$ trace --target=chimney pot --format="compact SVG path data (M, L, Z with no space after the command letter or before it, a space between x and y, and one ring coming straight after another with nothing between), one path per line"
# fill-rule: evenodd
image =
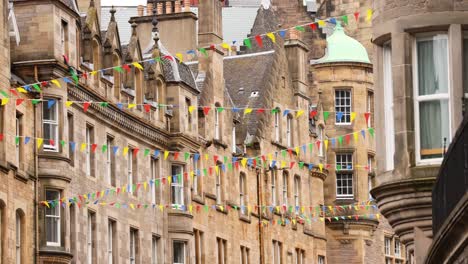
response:
M143 16L144 10L144 6L142 5L138 5L137 10L138 16L141 16L139 17Z
M150 3L150 1L147 5L146 15L148 15L146 16L152 15L153 7L153 3Z
M175 13L180 13L181 11L181 4L180 0L176 0L175 3Z
M190 12L190 0L184 0L184 11L186 12Z
M163 3L159 2L158 4L157 2L157 14L159 15L163 14Z
M172 12L172 2L170 1L166 1L166 14L171 14Z

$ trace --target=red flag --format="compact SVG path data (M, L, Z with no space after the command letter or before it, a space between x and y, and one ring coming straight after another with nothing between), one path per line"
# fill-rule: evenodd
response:
M18 94L15 89L10 89L10 93L14 94L13 95L18 97Z
M84 102L83 105L83 109L85 113L87 112L89 107L91 103L89 102Z
M256 159L253 159L253 167L256 167L257 163Z
M149 113L151 108L151 105L147 104L144 104L144 108L146 113Z
M365 113L364 114L366 120L366 124L367 123L369 122L370 112L367 112Z
M349 134L345 135L345 140L348 145L350 142L351 136L352 135Z
M266 159L265 155L261 155L263 156L261 157L264 163L265 161L266 163Z
M188 172L184 172L184 178L187 182L188 178Z
M132 71L131 70L130 66L127 64L125 64L121 67L124 69L128 72Z
M118 187L116 193L119 194L121 189L119 188Z
M262 38L260 35L256 35L258 36L255 36L255 38L257 42L259 47L263 47L263 43Z
M139 148L134 148L133 151L133 157L136 157L139 151Z
M236 161L235 164L235 168L238 169L239 169L239 162ZM2 134L2 136L3 136L3 135Z
M213 173L213 168L211 167L209 167L209 171L210 177Z
M83 72L82 77L83 75L84 79L87 79L88 77L87 72Z
M315 117L317 114L318 113L317 110L314 110L310 112L310 117L311 119Z
M21 105L24 101L24 99L16 99L16 106L17 106Z
M166 184L166 178L162 178L161 181L163 185Z
M319 139L316 143L318 149L320 149L320 146L321 142Z
M174 152L174 160L177 160L179 156L179 152Z
M296 162L290 162L290 169L292 169L294 167L295 163Z
M217 47L213 44L211 44L210 47L211 50L215 50L216 48Z
M260 114L265 112L265 109L261 108L257 110L257 113Z
M317 30L317 25L315 23L311 23L310 25L309 23L310 28L313 30Z
M91 149L93 153L95 152L97 148L97 144L92 144Z
M290 158L292 158L292 149L289 148L288 151Z
M55 141L51 139L49 139L49 143L51 146L55 146Z
M208 115L209 112L211 108L207 106L205 106L204 108L203 106L203 111L206 117L207 114Z
M359 12L355 12L354 15L356 21L358 21L359 17Z
M44 87L48 85L48 82L44 81L42 81L41 84L42 87Z
M96 197L99 198L100 197L100 193L99 190L96 194Z
M215 164L216 164L218 160L218 156L216 155L214 155L213 158Z

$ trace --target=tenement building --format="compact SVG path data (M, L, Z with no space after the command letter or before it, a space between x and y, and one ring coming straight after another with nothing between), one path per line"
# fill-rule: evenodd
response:
M377 149L377 175L375 179L376 187L371 191L377 200L381 212L388 220L406 248L410 263L423 263L432 239L436 235L433 231L432 200L431 194L444 155L462 119L466 106L466 96L468 84L466 71L468 48L467 27L468 1L379 1L374 3L373 33L374 51L374 73L376 105ZM433 258L430 263L456 263L443 258L438 259Z
M0 175L4 179L0 189L0 263L220 263L302 263L404 263L406 250L371 200L369 189L384 176L375 176L375 137L385 132L372 128L382 122L374 114L374 90L377 101L381 89L374 89L373 69L366 43L368 24L364 17L367 2L361 5L355 0L348 7L335 1L312 14L301 1L263 1L252 23L250 43L240 47L233 45L231 33L223 30L223 17L234 20L234 10L225 11L229 5L242 5L242 1L188 0L149 1L131 12L127 9L103 8L100 0L1 0L1 12L0 73L1 104ZM288 30L279 35L278 30L333 16L352 15L353 9L362 13L354 24L329 23L315 31ZM451 27L449 32L461 40L461 27ZM408 250L413 250L405 232L399 232Z

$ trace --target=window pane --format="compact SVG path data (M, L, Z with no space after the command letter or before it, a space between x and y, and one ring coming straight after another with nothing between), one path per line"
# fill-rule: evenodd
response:
M57 119L56 114L56 106L55 104L53 105L49 108L45 100L43 104L43 119L46 120L55 120Z
M448 148L449 132L449 117L448 100L435 100L433 101L428 101L420 102L420 134L421 156L422 159L442 157L443 153L444 138L447 138L447 146Z
M176 263L184 263L184 258L185 250L184 248L185 246L183 242L174 242L173 245L173 262Z
M448 78L447 39L441 36L436 36L431 39L423 40L418 40L417 44L418 68L419 95L426 95L442 93L447 93L448 89Z

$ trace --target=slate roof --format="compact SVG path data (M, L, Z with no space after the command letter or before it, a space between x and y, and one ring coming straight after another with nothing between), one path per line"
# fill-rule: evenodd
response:
M235 6L223 8L223 35L225 42L230 43L233 41L241 41L249 34L255 19L259 5L254 4L243 7ZM137 7L133 6L119 6L113 7L117 10L115 17L119 29L119 33L122 43L128 43L131 35L131 27L129 23L130 18L137 16ZM111 7L106 6L101 8L101 30L107 29L111 16L110 12ZM192 12L198 15L198 8L191 8ZM254 1L260 2L256 0Z

